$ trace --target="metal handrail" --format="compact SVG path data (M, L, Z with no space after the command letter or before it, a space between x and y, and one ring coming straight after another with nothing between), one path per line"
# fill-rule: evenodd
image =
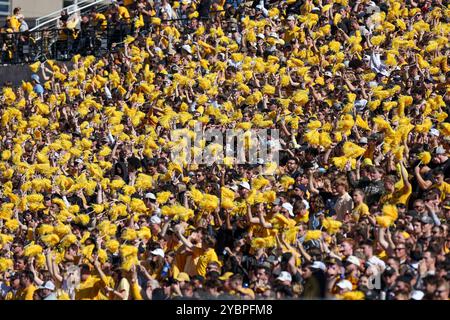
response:
M66 7L60 10L51 13L45 16L36 19L36 25L29 31L34 31L40 28L45 25L55 22L61 17L61 12L66 9L68 14L72 14L103 3L111 4L111 0L85 0ZM53 17L41 23L41 21L53 16ZM73 7L73 11L71 10Z
M91 26L84 30L76 29L70 31L81 32L75 39L66 33L70 29L64 28L50 28L31 31L7 33L0 33L0 45L6 45L7 49L0 54L0 64L7 64L30 63L37 61L44 61L48 59L67 61L76 54L86 55L87 51L96 56L101 56L114 48L120 48L127 35L135 34L134 22L128 23L122 23L108 23L105 30L100 26ZM215 14L227 11L225 10L219 10L215 11L210 11L207 16L201 16L195 19L208 20ZM183 20L188 21L192 18L178 18L176 19L162 19L161 22L171 22L176 23ZM154 24L148 21L141 30L151 32ZM12 58L5 58L9 49L12 53ZM65 33L67 35L65 40L61 39L60 36ZM79 47L82 41L83 46Z

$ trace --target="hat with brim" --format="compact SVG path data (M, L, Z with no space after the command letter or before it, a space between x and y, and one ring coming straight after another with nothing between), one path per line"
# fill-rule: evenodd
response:
M144 197L145 197L145 199L157 200L156 199L156 198L155 194L154 194L150 192L148 193L146 193Z
M150 251L151 254L157 256L163 257L163 259L165 255L163 250L160 248L158 248L152 251Z
M37 74L33 74L31 77L32 80L38 83L40 83L40 79L38 75Z
M241 182L239 185L239 187L249 190L251 189L250 184L248 182L244 181L245 182Z
M181 272L177 275L176 280L181 282L182 281L189 282L190 280L190 278L188 274L184 272Z
M227 272L225 273L217 279L224 281L228 280L233 274L232 272Z
M352 283L348 280L342 280L337 283L337 287L339 287L341 289L346 289L350 291L353 289Z
M278 277L275 279L281 281L285 282L283 281L290 281L291 283L292 279L292 275L288 272L286 271L282 271Z
M192 50L190 46L188 45L183 45L182 48L183 50L190 54L192 54Z
M43 284L45 285L39 286L39 289L45 289L53 291L55 290L55 286L52 281L48 281Z

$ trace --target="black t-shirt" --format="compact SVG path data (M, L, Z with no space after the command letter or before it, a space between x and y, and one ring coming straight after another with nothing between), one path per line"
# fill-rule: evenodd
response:
M337 197L332 194L331 192L321 191L320 190L319 195L322 199L325 206L325 210L328 210L329 214L332 215L334 214L334 207Z
M219 256L223 256L223 252L226 247L232 248L235 240L242 238L243 235L246 231L246 229L240 228L236 226L233 226L232 230L228 230L224 224L217 232L216 239L217 240L216 245L216 252L217 252Z
M197 5L197 10L199 13L200 17L208 17L209 15L209 9L211 5L212 0L202 0L198 6Z

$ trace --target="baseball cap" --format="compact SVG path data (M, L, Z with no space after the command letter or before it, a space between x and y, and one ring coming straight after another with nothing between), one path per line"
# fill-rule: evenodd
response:
M360 266L360 262L359 258L358 258L355 256L349 256L346 261L347 263L352 264L353 264L359 267Z
M434 222L432 218L428 216L424 216L421 218L421 222L425 224L433 224Z
M32 74L31 77L31 79L38 83L40 83L40 77L36 74Z
M245 181L244 181L240 183L239 186L245 189L250 190L251 188L249 183Z
M181 272L177 275L176 280L179 281L186 281L186 282L190 281L190 278L188 274L184 272Z
M409 210L406 214L407 216L411 216L412 218L416 218L418 217L418 213L414 210Z
M150 192L145 194L145 198L148 199L156 200L156 198L155 194L154 194Z
M352 283L348 280L344 279L344 280L339 281L337 284L338 287L342 289L346 289L351 291L353 288Z
M269 32L269 37L273 37L274 38L279 39L279 35L275 32L271 32L270 34Z
M287 20L289 21L293 20L292 21L296 20L294 16L291 15L287 17Z
M43 284L45 285L40 286L39 289L47 289L53 291L55 290L55 286L52 281L48 281Z
M155 215L150 218L150 223L153 224L159 224L161 223L161 219L157 216L156 217Z
M365 137L361 137L359 141L360 144L367 144L368 143L368 139Z
M297 188L304 192L308 191L307 190L307 187L303 185L300 184L300 185L295 186L295 188Z
M383 273L383 276L385 276L389 277L395 274L396 272L396 270L389 266L387 267L386 268Z
M314 261L314 262L311 266L311 268L316 269L321 269L322 271L326 271L326 265L321 261Z
M293 212L293 208L292 204L288 203L284 203L282 204L282 208L283 208L289 211L290 216L294 216Z
M435 151L435 154L440 155L444 154L446 153L444 148L442 146L438 146Z
M190 46L188 45L183 45L182 48L184 50L190 54L192 54L192 50Z
M220 275L219 279L220 280L224 281L229 279L233 274L232 272L228 272L224 273L221 277Z
M164 256L164 251L160 248L158 248L154 250L150 252L150 253L154 255L163 257L164 259L165 254Z
M255 298L255 294L253 290L249 288L240 288L238 291L242 294L250 296L253 300Z
M415 290L413 291L412 291L411 295L411 299L416 300L422 300L425 294L423 294L425 293L419 290Z
M438 137L440 136L439 130L438 130L434 128L433 128L429 130L430 134L435 136Z
M447 210L450 210L450 201L448 201L443 204L443 208Z
M277 280L284 281L290 281L290 282L292 281L292 277L290 273L286 271L282 271L278 277L277 276Z

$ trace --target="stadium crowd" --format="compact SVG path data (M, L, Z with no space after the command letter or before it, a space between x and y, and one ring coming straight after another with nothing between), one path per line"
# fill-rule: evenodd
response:
M450 6L439 0L358 0L258 1L249 5L239 1L135 1L129 0L115 6L119 18L139 24L110 52L102 57L75 53L70 64L51 60L31 64L32 78L16 88L4 83L1 96L0 227L0 299L13 300L93 299L98 300L192 299L294 299L449 300L450 136L448 67ZM267 142L279 150L279 163L268 160L254 164L238 163L229 156L212 165L196 164L170 155L183 143L170 137L176 128L193 137L199 124L203 129L243 130L246 149L253 143L246 133L253 129L278 129L280 137ZM216 144L203 141L192 149L193 155L206 150L217 156L221 152ZM86 22L98 21L100 28L111 20L97 11ZM171 18L188 16L187 20L167 21Z

